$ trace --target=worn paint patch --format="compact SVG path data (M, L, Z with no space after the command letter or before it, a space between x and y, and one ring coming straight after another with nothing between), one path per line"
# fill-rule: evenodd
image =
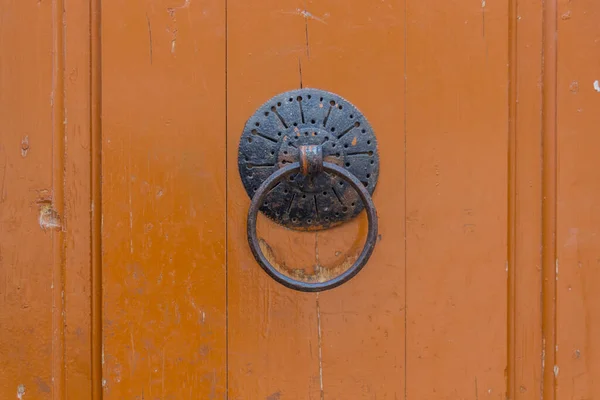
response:
M273 393L266 398L266 400L280 400L281 398L281 393L282 392L278 391L274 393Z
M23 384L19 384L17 388L17 398L20 400L22 400L24 395L25 395L25 387Z
M600 93L600 83L597 79L595 82L594 80L593 86L596 91Z
M30 148L30 146L28 136L26 136L22 139L21 144L21 153L22 157L26 157Z
M36 377L35 380L37 386L39 391L43 393L49 393L52 391L51 390L49 386L45 381L38 377Z
M338 276L343 273L351 267L358 257L358 255L347 256L339 265L332 267L325 267L317 264L313 266L312 273L308 273L308 268L303 268L295 269L288 267L284 261L278 261L272 249L264 239L259 238L259 245L263 253L271 265L280 272L298 281L309 283L321 283L326 282Z
M40 208L39 215L39 223L40 227L44 230L51 229L60 229L61 227L60 215L58 213L53 207L51 203L45 201L38 203Z

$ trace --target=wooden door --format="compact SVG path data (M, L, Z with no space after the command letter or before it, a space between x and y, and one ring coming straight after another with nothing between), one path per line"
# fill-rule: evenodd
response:
M600 303L595 288L600 282L598 138L600 5L592 0L576 2L489 1L473 2L256 0L170 0L114 2L60 0L29 2L2 0L0 10L0 399L391 399L591 399L600 396ZM302 87L333 91L355 104L369 120L379 141L380 177L373 197L379 216L379 234L373 257L355 278L331 291L307 293L290 290L267 276L252 257L246 238L246 217L250 201L238 174L238 145L245 122L261 104L278 93ZM274 259L293 268L333 268L359 252L367 230L363 214L343 225L314 233L291 231L259 216L259 233L272 250Z

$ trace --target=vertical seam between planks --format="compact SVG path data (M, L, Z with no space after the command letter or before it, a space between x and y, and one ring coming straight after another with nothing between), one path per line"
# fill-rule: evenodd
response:
M556 307L557 301L556 297L558 261L556 257L557 203L557 53L556 41L557 27L557 0L544 0L543 5L543 22L542 101L542 247L542 306L543 310L542 321L542 338L543 342L542 357L542 399L552 400L556 398L556 378L554 374L554 367L556 363Z
M91 352L92 388L91 399L96 400L101 400L103 396L102 389L102 264L102 145L101 116L101 27L100 23L101 17L101 0L90 0L90 44L90 121L91 199L91 225L91 291Z
M407 0L404 0L404 91L403 95L404 129L404 225L404 309L404 399L407 400L407 374L408 366L407 362L408 334L407 326L408 302L408 293L407 276L408 278L407 252L408 248L407 243L407 185L407 102L407 17Z
M51 174L52 188L52 208L59 213L60 228L52 231L51 236L53 253L52 296L52 398L57 399L63 399L65 395L65 304L64 300L65 284L65 241L64 226L66 222L64 201L65 187L65 120L66 116L65 109L64 60L65 62L64 35L65 31L64 0L54 0L52 4L52 27L53 35L51 117L52 121L52 170Z
M224 0L225 34L225 63L224 67L225 79L225 147L225 199L225 286L225 338L225 397L229 400L229 261L228 257L229 251L229 221L228 217L229 205L228 196L229 192L228 165L228 79L228 1Z
M507 353L506 394L508 399L515 399L516 395L515 385L516 373L515 367L516 361L516 333L515 329L517 301L516 294L517 267L516 262L517 243L516 232L517 210L516 193L518 172L517 159L517 129L516 125L517 115L516 99L518 66L517 61L517 43L518 39L517 26L517 20L518 4L517 0L510 0L508 6L508 105L508 138L507 193L508 197L507 206L507 303Z

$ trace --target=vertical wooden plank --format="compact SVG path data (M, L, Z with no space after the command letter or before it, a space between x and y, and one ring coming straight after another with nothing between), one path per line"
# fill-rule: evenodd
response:
M156 2L136 1L125 3L102 2L102 158L103 264L103 386L105 399L173 399L224 398L226 394L225 337L225 163L225 2L218 0L202 2L168 0Z
M91 346L90 361L92 388L91 396L92 400L102 400L102 329L102 214L102 202L101 198L102 186L102 169L101 98L102 85L101 76L101 0L90 0L90 121L90 158L91 164L90 173L90 216L91 238L90 242L91 262L91 274L90 278L91 288Z
M511 399L541 398L542 360L541 312L541 208L542 178L541 119L542 99L540 83L542 79L542 3L529 0L512 0L509 17L510 41L509 143L509 209L508 256L509 280L508 303L509 310L508 331L508 363L507 376L508 390L507 397Z
M557 135L557 5L558 0L552 0L544 3L543 12L543 35L542 118L542 269L542 395L543 399L556 400L556 376L554 372L554 366L556 362L557 328L557 297L556 271L557 261Z
M504 398L507 345L507 249L508 61L508 10L506 2L437 2L435 7L426 2L408 1L407 6L407 127L407 224L407 397L434 399L457 398Z
M577 2L558 2L557 108L558 155L557 202L557 348L556 365L546 365L552 369L557 381L557 398L568 398L579 399L596 398L600 392L600 346L598 340L600 336L600 297L598 289L600 285L600 162L598 157L600 116L598 112L600 105L600 31L598 23L600 16L600 3L589 0Z
M63 210L54 200L62 196L63 187L54 177L53 167L61 165L60 147L55 149L63 130L55 131L55 119L63 113L57 106L63 96L59 78L63 73L55 66L62 53L57 37L61 24L55 12L57 6L56 2L30 3L3 1L0 16L0 52L3 56L0 65L0 181L0 310L0 398L59 398L64 392L64 377L62 345L64 338L61 333L63 309L60 299L63 293L61 222Z
M238 172L237 159L239 139L246 121L260 105L279 92L299 88L301 84L299 60L307 51L303 0L263 0L259 2L227 2L227 91L228 119L227 125L228 183L228 277L229 399L296 399L319 398L320 388L317 321L315 295L295 292L280 285L267 276L256 263L249 250L246 237L246 216L250 201L241 183ZM259 233L274 250L276 257L298 268L309 265L315 261L315 237L314 233L290 232L260 217Z
M354 1L351 6L344 2L262 1L258 3L229 2L228 11L228 108L229 200L228 216L229 246L229 378L231 399L326 398L399 398L404 393L404 253L403 128L404 6L399 2L373 5ZM373 125L379 141L382 166L375 199L379 211L381 240L372 259L359 276L335 290L317 295L293 292L272 281L256 264L247 246L245 222L249 201L237 174L237 148L244 123L257 107L273 95L299 86L319 88L339 93L359 107ZM300 266L304 263L332 266L358 242L364 240L366 221L361 217L345 225L315 234L291 232L266 222L262 235L279 256Z
M374 253L363 271L355 278L337 289L316 296L321 346L322 399L398 399L404 397L405 317L405 263L404 120L404 44L405 10L403 1L375 2L308 1L302 9L308 33L308 53L301 58L303 84L308 87L324 88L341 94L361 110L372 125L377 137L380 155L380 176L374 196L379 218L379 240ZM344 260L337 255L352 254L351 245L357 239L362 245L366 231L366 218L358 218L338 228L320 232L317 239L318 257L321 264L334 266Z
M65 113L64 124L65 136L64 157L65 213L63 217L63 228L65 232L65 301L65 398L87 399L91 398L92 383L91 366L91 255L90 247L91 235L90 207L91 203L91 169L90 82L90 8L87 2L64 0L64 72Z

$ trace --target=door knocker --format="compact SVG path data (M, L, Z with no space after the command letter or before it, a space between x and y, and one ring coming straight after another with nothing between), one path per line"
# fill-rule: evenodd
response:
M255 259L267 274L280 283L295 290L314 292L334 288L354 277L365 265L372 253L376 242L378 227L376 210L371 197L377 182L379 170L379 159L376 138L369 123L356 107L336 94L316 89L299 89L279 94L260 107L247 122L240 140L238 158L238 167L243 184L251 200L247 223L248 242ZM338 276L323 282L306 282L295 279L281 272L271 264L261 249L256 228L257 215L259 211L275 222L293 230L313 231L326 229L343 223L357 216L364 208L367 214L368 231L364 248L352 265Z

